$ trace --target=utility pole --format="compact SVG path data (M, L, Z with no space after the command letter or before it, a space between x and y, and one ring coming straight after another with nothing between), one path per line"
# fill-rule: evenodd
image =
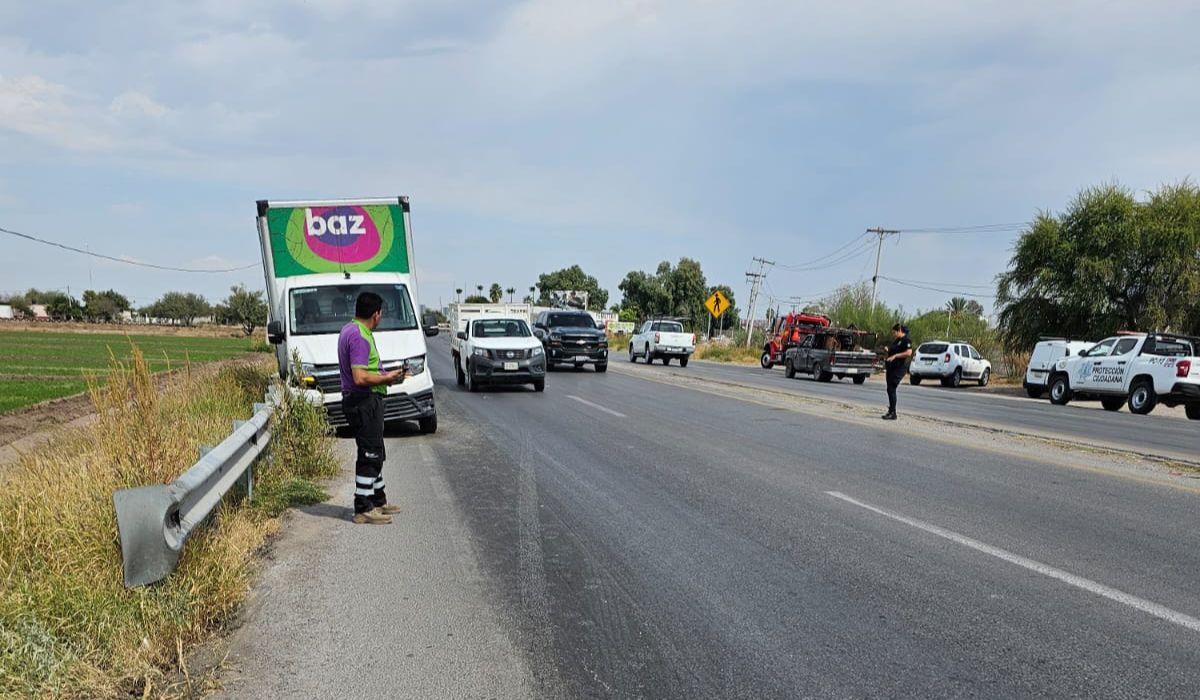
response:
M879 275L880 259L883 239L888 235L898 234L901 231L893 229L886 229L879 227L866 229L866 233L873 233L879 236L875 266L875 271L872 280L872 312L874 311L877 295L877 284Z
M768 265L774 266L775 262L756 257L751 260L759 264L757 272L747 272L746 277L751 283L751 289L749 305L749 313L747 321L747 331L746 348L751 346L753 328L756 308L761 285L766 276L765 267Z

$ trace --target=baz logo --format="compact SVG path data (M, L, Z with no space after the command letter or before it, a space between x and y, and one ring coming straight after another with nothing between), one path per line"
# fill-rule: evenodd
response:
M305 208L306 231L308 236L319 237L327 234L335 236L362 236L368 233L364 223L366 216L362 214L344 213L335 213L338 209L326 210L326 214L315 214L311 208Z

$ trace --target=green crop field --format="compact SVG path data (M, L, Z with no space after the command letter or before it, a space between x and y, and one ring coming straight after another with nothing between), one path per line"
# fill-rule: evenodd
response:
M181 367L190 360L194 364L232 358L250 350L250 341L242 338L139 335L0 330L0 414L45 400L73 395L85 391L87 372L102 378L108 372L113 358L123 361L130 360L133 343L142 350L152 371L158 372Z

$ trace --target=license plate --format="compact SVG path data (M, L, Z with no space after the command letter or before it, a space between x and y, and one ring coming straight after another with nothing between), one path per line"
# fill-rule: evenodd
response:
M678 353L682 352L682 348L676 347L670 347L672 348L668 348L668 352Z
M859 370L856 368L849 368L845 370L846 375L847 374L854 374L858 373Z
M504 362L503 369L507 371L516 371L519 367L519 363L515 362Z
M922 359L923 364L931 364L935 361L932 358Z
M589 357L585 355L580 355L582 356L576 356L575 359L576 362L585 362L590 360L590 357Z

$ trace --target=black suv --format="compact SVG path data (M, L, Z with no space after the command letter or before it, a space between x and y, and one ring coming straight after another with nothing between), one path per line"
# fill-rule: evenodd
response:
M608 346L606 333L598 328L592 316L585 311L552 310L539 313L534 323L534 334L543 343L548 369L558 364L573 364L577 369L587 364L594 364L596 372L606 372L608 365Z

